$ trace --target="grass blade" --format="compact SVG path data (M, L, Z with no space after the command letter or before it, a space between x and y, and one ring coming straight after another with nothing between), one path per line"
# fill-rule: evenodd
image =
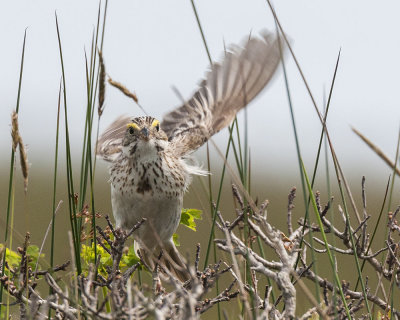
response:
M13 197L14 171L15 153L12 147L11 153L9 177L8 194L7 202L6 221L4 241L6 245L8 238L8 231L13 228L12 224L10 227L10 218L11 208L13 205L12 201ZM23 70L24 64L25 51L26 39L26 29L24 34L20 66L19 81L16 106L15 111L18 115L19 110L22 81ZM3 293L3 286L4 285L0 284L0 313L1 311L1 305ZM6 256L5 250L2 259L2 265L5 265ZM3 276L5 268L2 267L1 276ZM10 240L10 249L11 247L11 239Z
M54 160L54 169L53 188L52 211L52 215L51 238L50 261L50 267L53 268L54 264L54 252L55 230L55 222L56 200L57 177L58 162L58 158L59 136L59 119L60 115L61 95L61 80L60 82L59 92L58 99L57 120L56 135L56 139L55 144L56 144Z
M68 122L67 101L66 86L64 65L62 49L61 40L58 22L57 14L55 12L55 18L57 34L59 48L60 60L62 75L63 91L64 113L65 122L66 156L66 168L67 172L68 192L69 215L73 242L77 271L79 275L82 272L80 260L80 230L78 227L76 215L76 200L74 190L73 177L70 144Z
M308 189L309 194L311 198L311 202L313 210L315 214L316 218L325 246L326 251L328 255L329 260L332 270L334 276L335 282L340 294L348 319L351 319L351 317L344 294L342 289L340 280L338 275L336 271L336 267L334 259L329 246L322 221L318 210L316 201L309 179L305 169L303 161L301 162L302 168L306 181Z
M400 176L400 171L398 167L397 169L396 162L392 162L388 156L376 145L370 140L367 138L359 131L353 127L352 126L352 131L358 135L377 155L390 167L394 170L394 173Z

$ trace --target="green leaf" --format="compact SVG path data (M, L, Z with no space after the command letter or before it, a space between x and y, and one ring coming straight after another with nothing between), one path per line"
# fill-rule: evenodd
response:
M129 247L128 252L127 254L122 257L120 265L122 267L130 267L139 262L140 262L140 258L136 255L134 248L134 245L133 245Z
M95 264L95 260L94 243L90 244L92 245L88 245L82 244L81 249L81 257L84 262L83 267L84 271L88 271L88 268L90 264ZM105 276L107 275L106 270L106 266L112 266L112 260L110 255L106 252L102 246L98 245L97 246L97 255L101 255L98 271L101 275Z
M39 259L39 250L38 246L34 245L31 245L27 247L27 255L30 259L29 260L29 265L31 268L35 268L37 260ZM18 267L21 261L21 256L16 252L8 249L7 247L6 250L6 260L8 264L12 267ZM0 243L0 251L1 253L4 249L4 245ZM40 257L44 257L44 254L41 254Z
M107 266L112 266L112 259L108 252L104 250L104 248L98 244L97 247L97 255L101 255L98 271L102 276L107 276L106 269ZM84 261L83 268L87 273L90 263L95 264L94 244L92 242L92 246L88 246L82 243L81 252L81 256L83 263ZM120 262L120 266L119 266L121 270L128 268L141 261L135 253L133 244L128 250L128 252L123 254ZM102 243L108 248L110 247L107 242Z
M194 221L195 219L200 220L202 219L202 211L197 209L182 209L180 223L193 230L194 231L196 231L196 222Z
M39 258L41 258L45 257L44 256L43 252L39 257L39 253L40 251L38 246L34 245L29 245L27 248L27 255L31 258L29 264L32 268L36 268L36 264Z
M176 247L177 245L177 247L180 246L179 235L175 233L173 235L173 241Z
M19 256L16 252L15 252L6 248L6 260L9 265L13 267L17 267L19 264L21 260L20 254ZM0 244L0 251L2 251L4 247L3 244Z

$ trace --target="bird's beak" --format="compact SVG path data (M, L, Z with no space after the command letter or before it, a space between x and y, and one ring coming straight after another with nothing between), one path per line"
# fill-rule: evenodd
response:
M145 140L148 140L149 134L149 130L145 127L141 129L140 132L142 136L143 136Z

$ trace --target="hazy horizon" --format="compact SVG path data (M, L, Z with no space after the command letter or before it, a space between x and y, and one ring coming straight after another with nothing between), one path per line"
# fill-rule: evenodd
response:
M377 7L373 1L339 1L324 3L314 1L302 2L280 1L275 4L278 16L285 31L291 39L293 48L320 109L324 98L328 93L338 53L341 48L341 57L328 118L328 127L339 159L346 165L367 170L374 170L383 164L350 129L356 127L385 151L390 157L394 157L400 114L397 97L400 45L395 33L400 27L396 14L400 8L400 3L390 0L382 7ZM36 160L52 159L54 151L58 89L61 73L54 13L58 15L66 72L67 99L69 110L71 144L75 154L79 154L81 148L86 100L84 49L89 50L92 33L97 19L98 2L72 2L44 0L33 3L26 1L9 2L0 13L0 40L5 45L0 62L2 72L0 132L1 164L8 163L10 146L10 113L15 108L23 34L27 27L27 40L20 109L21 134L28 147L28 155L34 170ZM137 94L141 103L149 113L158 118L181 102L170 89L173 84L188 98L207 68L208 61L190 3L178 1L162 2L155 6L148 2L119 1L109 3L103 50L107 73ZM296 153L288 104L281 67L273 82L248 108L250 149L254 163L266 161L278 167L282 162L296 164ZM226 1L203 1L196 4L213 59L219 60L225 44L240 43L251 31L254 35L264 28L275 30L274 21L265 1L250 2ZM286 54L286 65L302 153L305 161L312 163L316 152L321 126L292 58ZM100 125L100 132L119 114L141 115L140 111L133 103L114 88L107 87L104 113ZM223 146L226 139L226 131L214 138ZM239 116L239 123L243 123L243 111Z

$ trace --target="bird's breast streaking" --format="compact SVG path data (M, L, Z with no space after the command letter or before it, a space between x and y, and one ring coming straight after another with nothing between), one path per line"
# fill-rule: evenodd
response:
M167 263L168 269L174 269L181 280L187 277L181 271L186 269L172 241L172 236L178 226L183 202L183 195L189 184L191 175L205 173L188 161L190 155L215 134L230 124L238 113L266 87L275 73L281 59L280 43L285 43L273 33L263 32L261 37L247 37L242 46L231 46L224 52L222 61L213 63L193 95L180 106L167 113L161 122L150 116L132 118L125 116L120 117L111 124L99 138L97 146L97 154L110 163L112 207L117 226L128 229L143 218L148 220L134 235L139 244L143 255L147 253L151 260L157 261L155 248L163 248L180 270Z

